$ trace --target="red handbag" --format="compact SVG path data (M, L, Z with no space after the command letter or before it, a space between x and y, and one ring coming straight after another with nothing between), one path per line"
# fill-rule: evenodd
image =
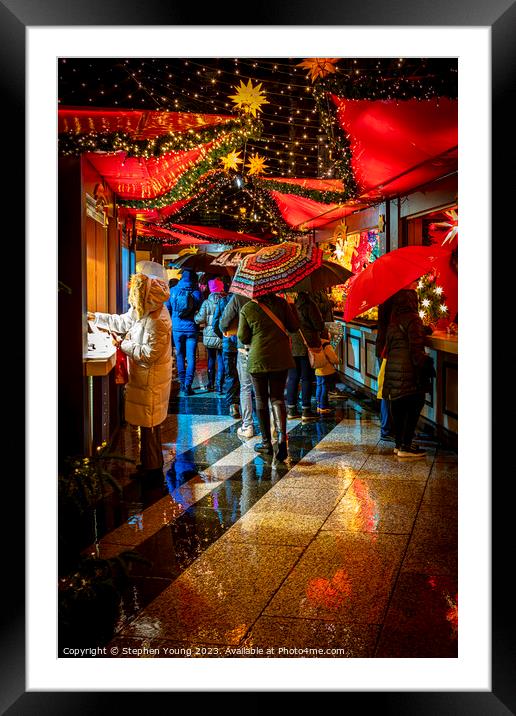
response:
M120 385L127 384L129 376L128 375L127 358L126 354L122 351L120 347L117 347L116 352L115 375L115 383Z

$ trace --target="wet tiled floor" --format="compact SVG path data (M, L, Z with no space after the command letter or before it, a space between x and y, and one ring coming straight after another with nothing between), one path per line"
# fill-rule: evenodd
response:
M403 462L393 454L392 444L380 440L379 417L371 405L354 397L334 399L335 415L304 424L297 420L288 422L290 460L278 466L253 451L259 436L242 444L236 433L241 422L228 417L222 400L213 393L199 393L189 398L171 398L168 417L162 429L164 474L150 483L130 477L135 467L121 462L112 467L123 491L107 496L97 511L96 534L83 553L108 558L133 549L148 561L132 565L129 588L124 592L116 633L109 645L122 656L225 658L315 656L349 658L378 657L457 657L457 454L428 438L423 444L428 453L424 460ZM115 450L135 459L138 453L138 432L129 426L120 431Z

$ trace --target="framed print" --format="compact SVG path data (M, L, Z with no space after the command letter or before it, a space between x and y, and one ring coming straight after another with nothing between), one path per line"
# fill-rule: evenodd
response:
M140 6L118 2L77 5L54 0L42 4L21 0L0 0L4 144L14 148L15 155L8 165L9 215L14 201L16 228L16 265L23 250L19 237L26 228L26 296L28 373L26 387L28 413L26 443L27 477L25 489L19 475L9 481L9 510L16 514L16 530L24 521L28 548L27 583L21 541L13 540L6 554L9 583L0 636L5 660L0 701L3 714L58 713L106 709L113 700L108 691L343 691L350 697L392 713L495 714L516 713L516 701L508 626L515 623L502 577L510 559L511 529L502 505L508 504L505 489L511 475L489 484L492 456L505 453L510 442L507 425L499 423L491 433L491 400L508 393L509 370L500 338L511 330L502 331L502 291L510 282L510 233L507 223L511 180L502 180L513 139L508 97L514 94L514 37L516 11L510 1L464 3L429 8L424 5L374 2L345 8L335 3L323 8L285 3L273 8L244 8L232 19L219 7L203 8L201 18L186 7L164 7L153 1ZM468 543L459 543L467 593L459 623L459 665L451 658L397 658L307 659L175 659L101 659L91 652L80 659L65 659L54 651L55 603L47 600L55 586L56 556L51 550L56 541L55 464L53 443L59 409L55 397L56 351L54 325L46 335L34 313L37 306L51 324L56 314L55 287L60 280L56 265L56 145L46 141L56 130L57 63L52 76L48 57L112 58L225 57L220 38L234 57L296 57L323 53L327 36L328 54L338 54L339 34L346 38L339 55L371 57L416 56L403 32L410 28L421 35L422 56L459 58L459 143L472 149L473 123L478 129L478 151L459 156L459 188L471 205L463 218L472 243L463 247L460 258L469 282L461 299L461 312L468 317L460 342L459 395L447 395L453 420L460 414L459 451L461 466L459 494ZM100 278L92 291L110 283L108 268L102 273L98 235L109 210L109 191L96 185L86 218L92 234L89 258L94 255ZM120 227L125 276L136 261L153 257L130 253L131 237ZM92 311L114 310L99 292ZM458 675L455 683L442 677L446 687L434 685L444 671ZM479 106L471 106L476 80L471 67L477 71ZM39 83L36 57L40 63L50 81ZM498 352L489 353L490 335L499 340ZM25 179L27 188L27 213L21 195ZM495 509L489 533L489 501ZM493 126L491 161L489 142L490 118ZM146 695L128 694L135 704ZM468 496L468 482L480 495ZM176 673L166 681L165 666ZM490 293L489 266L495 274ZM471 196L481 203L472 211ZM474 587L475 562L480 579ZM494 379L490 396L490 361ZM492 116L489 111L489 89L492 93ZM461 91L468 99L461 110ZM494 190L489 197L490 172ZM24 175L24 146L28 172ZM471 528L478 518L478 534ZM311 49L300 52L304 41ZM320 36L310 45L313 32ZM25 615L25 585L28 609Z

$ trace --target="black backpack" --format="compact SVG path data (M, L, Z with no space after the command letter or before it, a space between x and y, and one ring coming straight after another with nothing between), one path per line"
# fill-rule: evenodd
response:
M180 319L193 319L196 309L196 305L194 297L190 289L181 289L176 295L174 304L175 311Z

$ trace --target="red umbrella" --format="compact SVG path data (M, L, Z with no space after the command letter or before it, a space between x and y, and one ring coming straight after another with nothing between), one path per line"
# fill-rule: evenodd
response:
M351 279L351 285L348 293L344 310L344 320L348 321L372 307L381 304L388 298L417 279L433 270L447 269L452 255L450 250L435 246L410 246L394 250L378 258L360 273Z

